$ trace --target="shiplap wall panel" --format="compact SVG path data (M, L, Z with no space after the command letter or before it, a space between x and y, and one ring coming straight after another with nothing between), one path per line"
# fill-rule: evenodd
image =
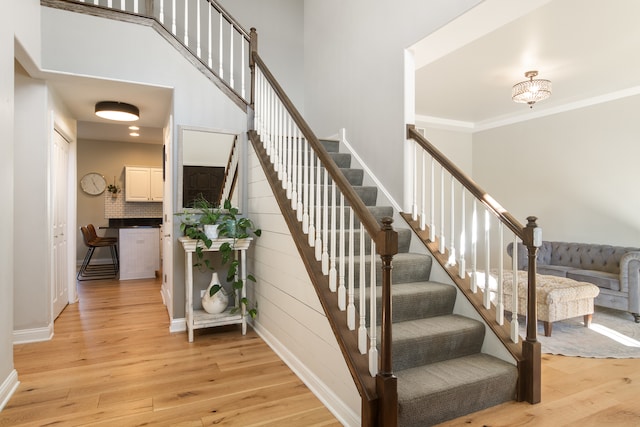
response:
M249 255L250 272L258 279L251 293L258 306L258 315L255 321L255 328L275 350L282 349L279 353L341 421L348 425L359 425L360 398L326 317L323 312L315 291L260 165L252 148L248 150L248 215L263 232L263 236L257 239Z

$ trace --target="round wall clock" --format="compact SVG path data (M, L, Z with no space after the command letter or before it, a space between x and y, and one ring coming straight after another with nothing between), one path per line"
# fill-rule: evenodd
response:
M95 172L90 172L83 176L80 180L80 186L83 191L87 194L92 195L97 195L101 194L105 191L106 185L106 181L104 177L100 174Z

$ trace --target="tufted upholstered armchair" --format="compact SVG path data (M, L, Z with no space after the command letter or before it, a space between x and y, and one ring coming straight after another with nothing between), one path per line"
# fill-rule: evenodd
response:
M640 323L640 248L633 248L594 244L544 241L539 249L536 257L538 274L558 276L595 284L601 289L595 300L596 305L627 311L634 315L635 322ZM519 243L518 252L518 269L526 270L528 265L526 248ZM512 243L507 246L507 253L512 256Z

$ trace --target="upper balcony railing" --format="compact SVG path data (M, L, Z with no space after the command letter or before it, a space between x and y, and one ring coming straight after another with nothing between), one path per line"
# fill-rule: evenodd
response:
M122 12L128 14L152 17L159 23L185 47L230 90L248 105L250 101L249 32L238 23L218 3L208 0L66 0L70 3L81 3Z

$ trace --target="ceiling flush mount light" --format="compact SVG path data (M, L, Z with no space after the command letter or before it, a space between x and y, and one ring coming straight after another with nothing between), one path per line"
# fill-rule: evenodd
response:
M515 84L512 89L512 98L515 103L528 103L531 109L534 104L550 97L552 90L552 86L550 80L538 79L533 79L538 75L538 71L527 71L524 76L530 79Z
M139 110L136 106L122 102L112 101L102 101L95 104L95 114L100 117L110 120L121 121L134 121L139 119Z

